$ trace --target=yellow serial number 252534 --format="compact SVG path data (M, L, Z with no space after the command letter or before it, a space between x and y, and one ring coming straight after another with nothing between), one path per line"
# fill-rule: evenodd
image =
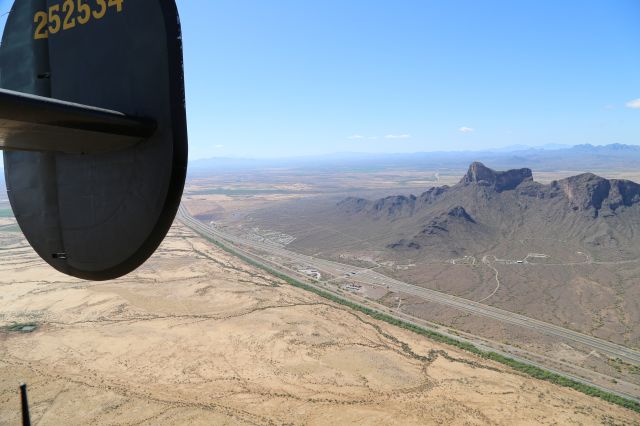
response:
M34 35L34 39L44 39L48 38L50 34L55 34L62 30L69 30L73 28L78 24L83 25L87 24L91 19L101 20L106 14L108 7L115 7L117 12L122 12L124 0L66 0L60 4L56 4L49 7L47 11L37 11L34 15L34 22L35 26Z

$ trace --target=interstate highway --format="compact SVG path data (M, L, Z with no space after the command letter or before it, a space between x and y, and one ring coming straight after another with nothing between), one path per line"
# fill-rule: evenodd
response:
M338 277L348 275L351 280L374 286L380 286L396 292L400 292L421 298L427 301L455 308L462 311L530 329L549 336L559 337L583 345L614 358L619 358L625 361L640 366L640 352L626 347L542 321L504 310L495 307L393 279L370 269L361 268L293 252L277 244L263 241L254 241L240 236L234 235L206 225L191 216L187 209L181 204L178 214L178 219L190 227L205 235L215 239L221 239L232 243L278 256L289 261L297 262L314 268L322 273Z

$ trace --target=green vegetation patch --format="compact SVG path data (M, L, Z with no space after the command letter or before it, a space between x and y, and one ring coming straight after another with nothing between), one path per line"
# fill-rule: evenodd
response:
M283 190L275 189L253 189L249 188L245 189L212 188L210 189L195 190L187 192L190 195L217 195L240 196L262 195L283 194L295 194L302 193L302 191Z
M607 401L640 413L640 403L636 402L602 390L589 385L584 384L558 374L547 371L538 367L515 360L493 352L488 352L483 355L483 357L499 362L535 378L551 382L558 385L571 388L588 395L600 398Z
M619 358L608 358L608 364L618 372L621 373L624 371L627 371L633 374L640 374L640 366L628 363Z
M38 323L15 323L7 326L0 327L0 331L11 333L30 333L38 329Z
M304 283L254 260L215 240L201 234L206 239L227 252L254 266L259 268L279 278L293 286L309 291L333 302L363 313L373 318L410 331L426 337L431 340L456 347L486 359L498 362L511 368L534 378L547 381L560 386L568 387L593 397L597 397L606 401L640 413L640 403L619 396L555 373L543 369L502 355L494 352L486 352L479 349L471 343L463 342L441 334L404 321L359 304L340 297L334 294Z

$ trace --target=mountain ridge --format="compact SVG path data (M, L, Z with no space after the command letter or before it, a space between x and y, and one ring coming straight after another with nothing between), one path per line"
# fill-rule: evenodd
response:
M550 238L575 239L595 249L606 247L638 250L633 243L634 234L640 235L640 184L627 180L603 178L592 173L585 173L544 184L534 181L531 169L525 168L497 172L480 162L473 162L458 184L431 188L419 195L398 195L372 200L350 197L337 203L338 215L362 221L362 225L378 223L379 233L388 233L391 228L399 237L387 242L385 248L419 250L429 247L434 251L445 247L447 252L456 254L481 251L500 239L521 235L525 238L535 235Z

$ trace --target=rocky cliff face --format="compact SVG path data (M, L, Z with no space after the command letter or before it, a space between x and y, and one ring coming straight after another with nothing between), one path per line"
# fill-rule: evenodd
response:
M640 204L640 185L634 182L626 180L611 180L611 189L608 197L609 205L612 210L615 210L619 207L623 206L630 207L634 205Z
M475 223L475 220L468 214L464 208L460 206L456 206L451 209L447 212L447 216L451 217L458 218L471 223Z
M462 179L460 184L465 185L475 184L483 186L489 186L494 187L497 192L500 192L514 189L525 182L532 182L533 178L532 171L527 168L510 170L503 172L494 171L478 161L471 164L467 173Z
M568 200L572 209L580 211L590 211L594 216L598 216L601 210L605 209L613 212L622 207L629 207L640 203L640 185L630 181L624 180L608 180L590 173L586 173L568 178L551 184L552 187L557 187L561 189Z

